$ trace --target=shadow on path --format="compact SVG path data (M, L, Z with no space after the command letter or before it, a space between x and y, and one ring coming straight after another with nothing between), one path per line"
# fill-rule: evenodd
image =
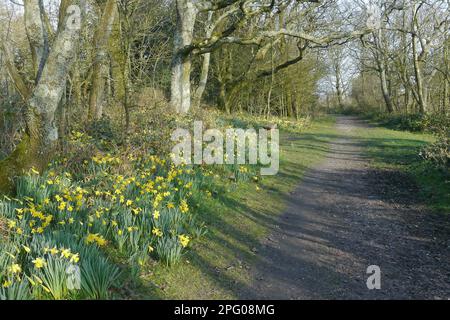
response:
M252 269L253 282L251 286L240 288L239 297L246 299L450 299L450 251L445 241L440 242L433 237L440 233L444 238L447 232L438 232L449 225L440 218L427 213L419 204L415 204L411 197L401 203L387 199L381 189L392 190L391 179L385 178L385 173L369 169L367 158L362 155L360 141L347 134L356 128L366 128L365 122L351 117L338 117L337 125L340 135L331 145L331 150L323 163L308 171L297 189L287 199L289 208L272 227L272 235L262 242L257 263ZM369 265L378 265L382 272L382 290L367 290L366 281L368 277L366 271Z

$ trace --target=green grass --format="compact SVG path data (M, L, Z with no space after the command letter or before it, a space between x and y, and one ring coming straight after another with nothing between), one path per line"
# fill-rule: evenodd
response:
M209 232L202 241L198 241L190 252L183 258L181 263L171 268L167 268L159 264L152 266L151 273L141 278L140 286L134 290L135 298L150 299L235 299L240 288L245 288L251 280L247 267L255 261L254 250L262 238L268 235L269 229L275 222L277 217L284 209L286 196L295 188L307 168L321 160L328 150L328 143L337 137L333 118L324 118L313 123L312 127L301 133L295 132L282 132L280 173L276 176L264 178L260 183L250 182L235 184L224 179L217 186L217 194L213 198L203 199L198 210L203 213L202 217L208 226Z
M420 158L419 153L422 147L434 141L434 137L429 134L400 131L393 130L381 127L376 127L369 129L361 129L354 132L365 146L367 154L372 160L372 165L376 168L398 170L406 173L413 178L420 190L418 195L419 199L435 211L445 213L450 213L450 184L448 174L440 170L435 168Z

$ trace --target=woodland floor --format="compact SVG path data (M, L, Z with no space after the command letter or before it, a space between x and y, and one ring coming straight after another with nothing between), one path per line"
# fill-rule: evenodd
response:
M257 258L250 270L252 280L250 285L240 289L239 298L248 299L450 299L450 229L448 216L432 212L416 201L418 190L413 181L406 175L397 171L373 169L368 158L363 151L363 146L356 132L361 129L370 130L366 122L350 117L337 117L337 138L331 144L331 148L323 161L308 170L296 190L289 195L287 208L270 230L270 236L265 238L257 254ZM365 271L370 264L381 267L382 290L368 290L366 283L368 276Z

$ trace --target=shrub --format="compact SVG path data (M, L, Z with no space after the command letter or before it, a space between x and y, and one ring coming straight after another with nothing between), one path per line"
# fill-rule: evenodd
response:
M430 162L437 167L446 170L450 170L450 134L439 134L436 142L430 145L423 148L420 154L425 160Z
M442 113L432 114L389 114L376 111L369 111L362 113L360 111L348 110L348 114L360 114L367 118L375 121L389 128L414 132L426 132L439 133L446 132L450 126L450 117Z
M122 138L119 133L123 130L116 130L113 125L110 119L106 115L100 119L91 123L87 128L87 132L93 139L97 147L101 150L107 151L116 149L117 144L121 142Z

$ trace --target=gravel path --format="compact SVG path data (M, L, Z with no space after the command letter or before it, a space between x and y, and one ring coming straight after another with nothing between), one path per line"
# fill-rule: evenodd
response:
M427 212L423 207L413 201L415 188L408 178L397 172L375 171L369 168L368 161L361 153L361 145L347 133L356 128L367 126L364 122L352 117L338 117L337 127L341 137L333 142L326 160L309 171L300 185L290 196L287 210L280 218L270 237L265 239L259 252L259 262L252 268L253 286L242 290L241 298L248 299L450 299L450 250L448 218ZM366 283L368 276L366 272L369 265L378 265L381 269L381 290L368 290Z

